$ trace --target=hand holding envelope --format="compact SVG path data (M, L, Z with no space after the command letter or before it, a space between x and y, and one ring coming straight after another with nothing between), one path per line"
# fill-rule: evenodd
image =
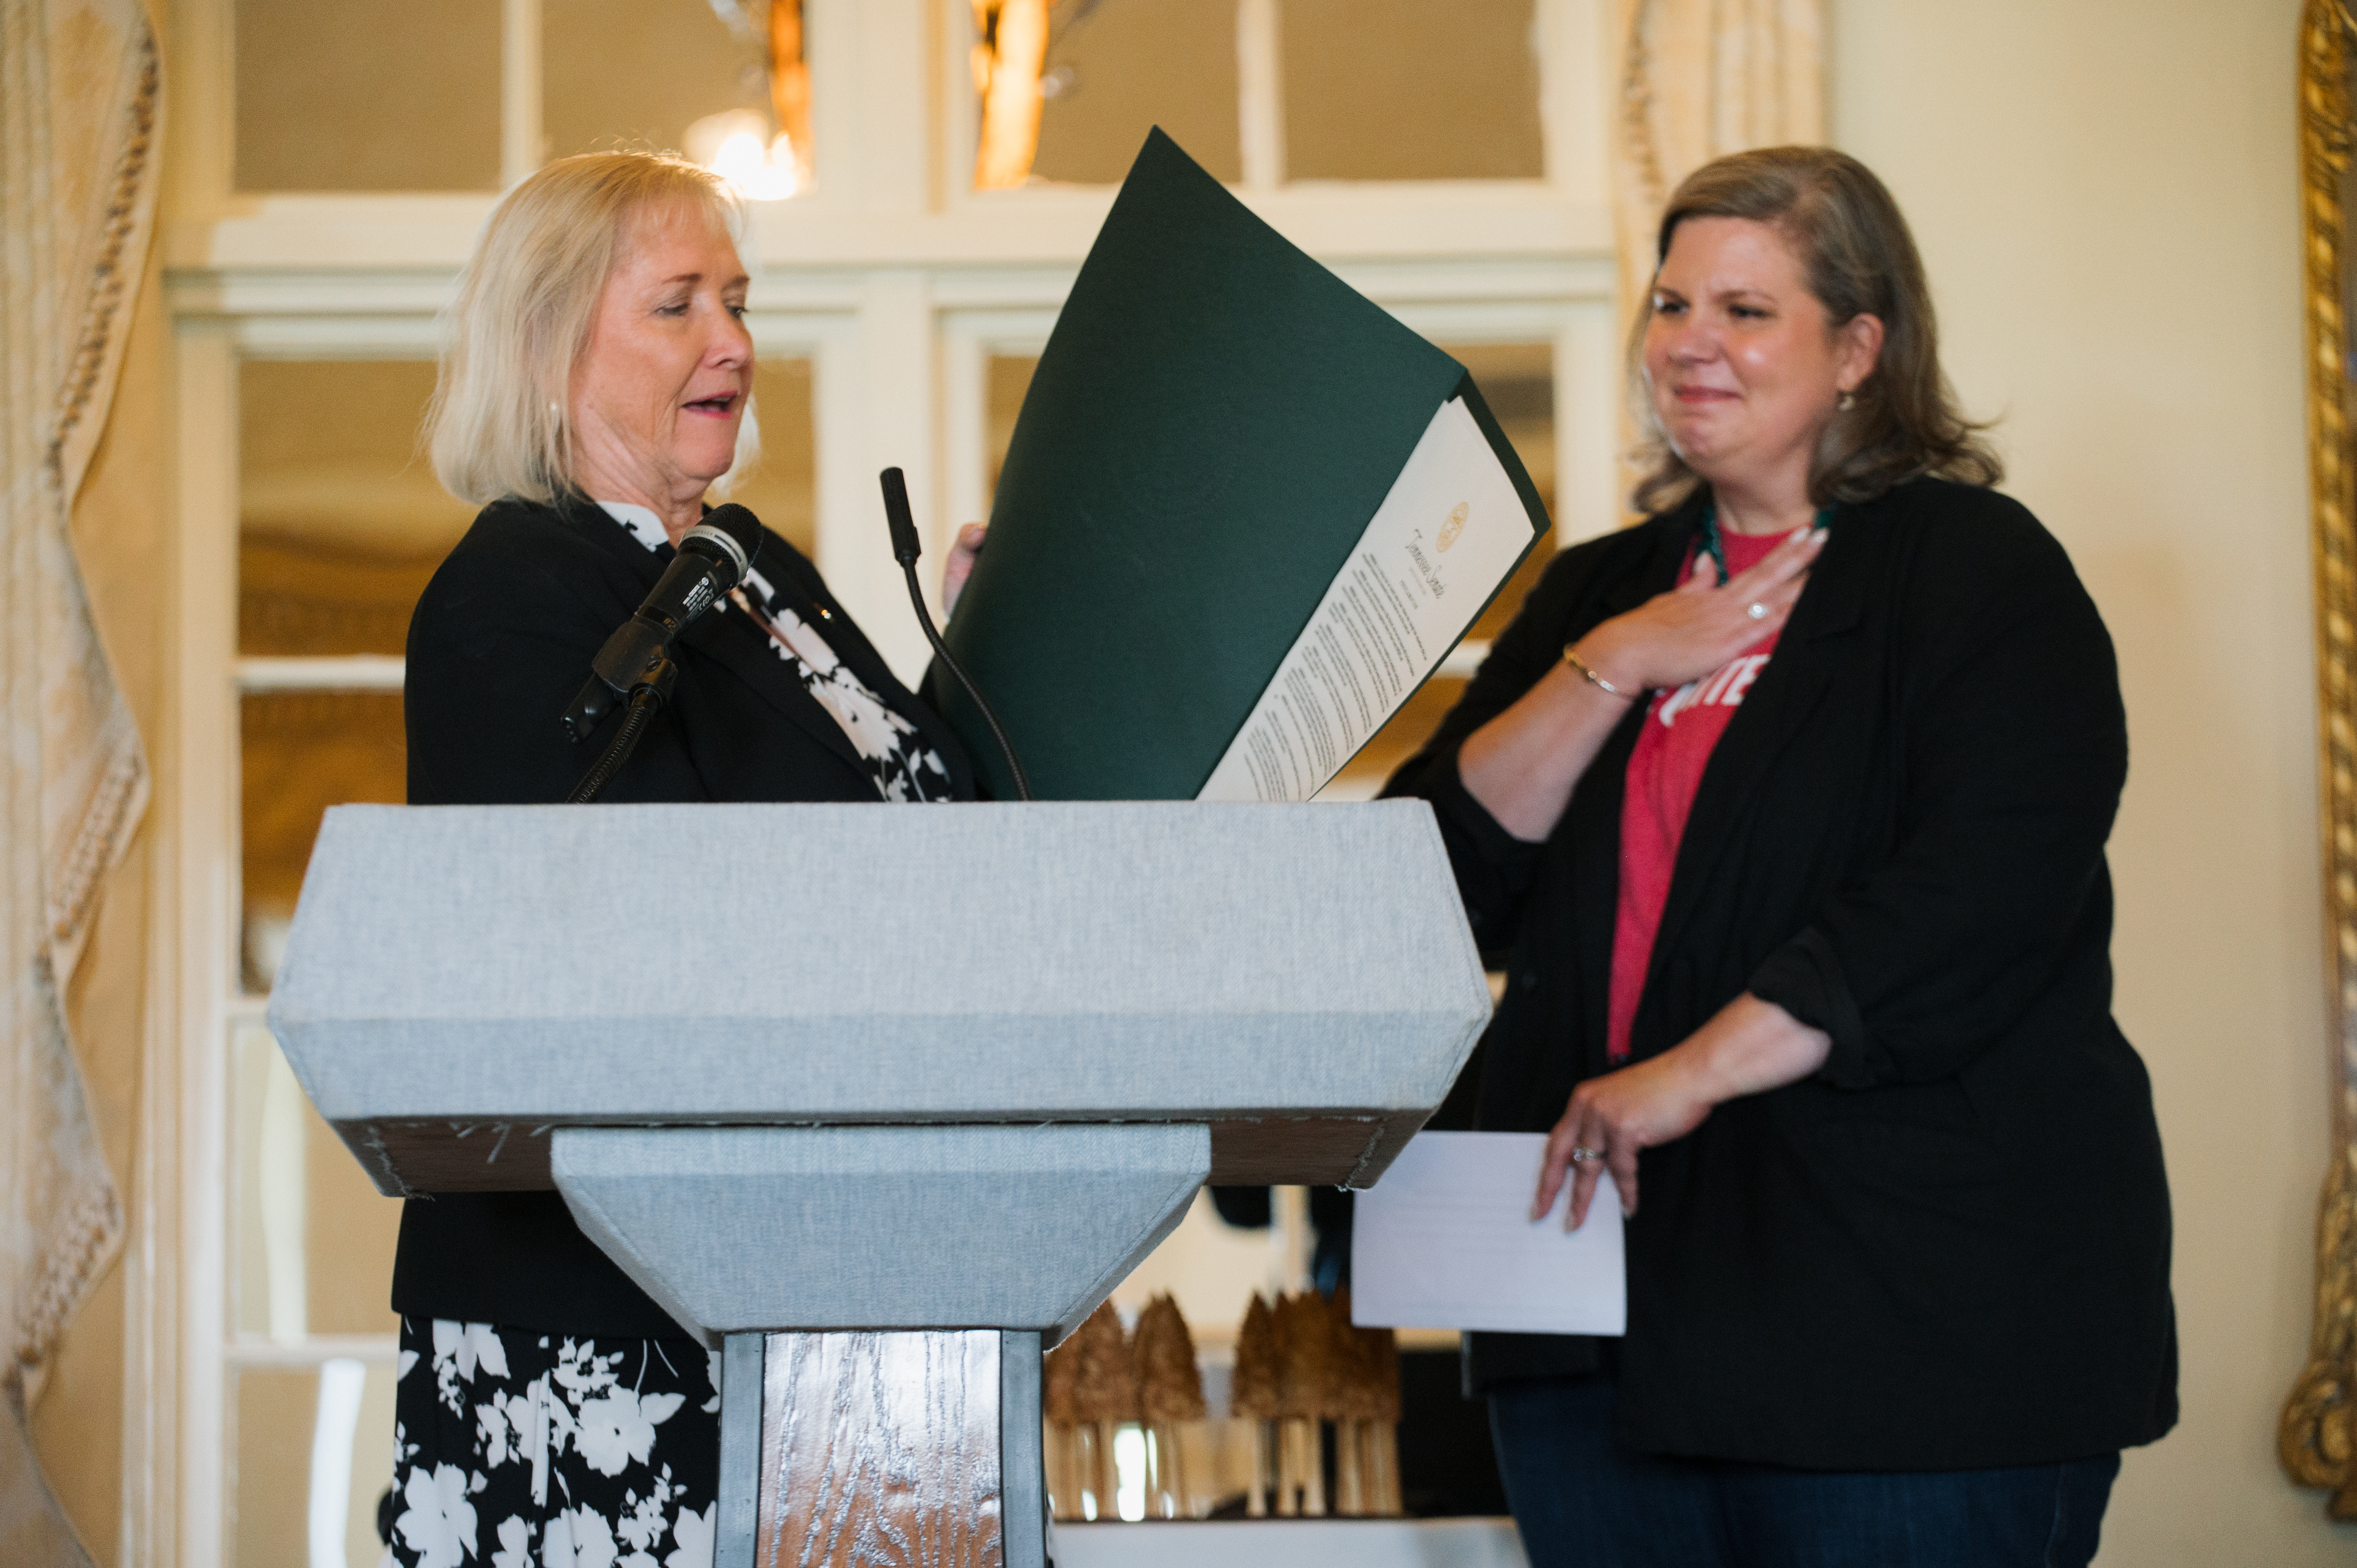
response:
M1533 1219L1529 1201L1544 1153L1545 1134L1426 1132L1415 1137L1376 1185L1358 1196L1352 1239L1352 1320L1362 1326L1619 1336L1625 1332L1626 1303L1622 1216L1609 1174L1600 1178L1598 1197L1579 1229L1566 1230L1557 1211Z

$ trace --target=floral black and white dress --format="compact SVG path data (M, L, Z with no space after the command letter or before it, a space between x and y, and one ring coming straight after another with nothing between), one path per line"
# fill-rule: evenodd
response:
M750 617L768 633L778 657L844 731L886 800L899 802L943 801L954 798L951 775L940 756L924 745L917 727L877 695L838 656L813 618L826 614L755 569L748 570L743 585L729 595L727 604ZM623 525L651 553L669 542L664 527L652 510L627 503L601 501L597 503Z
M391 1557L404 1568L710 1568L717 1483L718 1410L716 1360L690 1341L628 1338L605 1341L442 1320L403 1319L396 1392L395 1475L389 1518Z

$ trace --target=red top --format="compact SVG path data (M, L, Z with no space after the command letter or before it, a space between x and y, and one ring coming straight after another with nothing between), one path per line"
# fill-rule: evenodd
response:
M1656 692L1628 764L1621 828L1619 897L1608 1007L1608 1057L1616 1063L1629 1058L1633 1020L1668 895L1679 843L1706 766L1727 723L1772 654L1778 637L1772 632L1711 673L1674 692ZM1722 539L1729 575L1738 575L1761 562L1788 534L1753 536L1727 532ZM1692 577L1695 558L1691 554L1681 580Z

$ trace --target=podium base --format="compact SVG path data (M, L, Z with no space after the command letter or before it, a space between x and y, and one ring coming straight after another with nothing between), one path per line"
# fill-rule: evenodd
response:
M724 1346L721 1479L713 1568L866 1568L868 1564L935 1563L968 1568L1045 1568L1044 1509L1040 1451L1039 1337L1037 1333L970 1329L886 1332L801 1332L729 1335Z

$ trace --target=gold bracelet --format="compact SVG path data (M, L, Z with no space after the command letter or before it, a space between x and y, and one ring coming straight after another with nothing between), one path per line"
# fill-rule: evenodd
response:
M1577 671L1587 682L1612 697L1625 702L1633 701L1639 693L1616 686L1578 658L1571 647L1566 646L1563 654L1565 663Z

